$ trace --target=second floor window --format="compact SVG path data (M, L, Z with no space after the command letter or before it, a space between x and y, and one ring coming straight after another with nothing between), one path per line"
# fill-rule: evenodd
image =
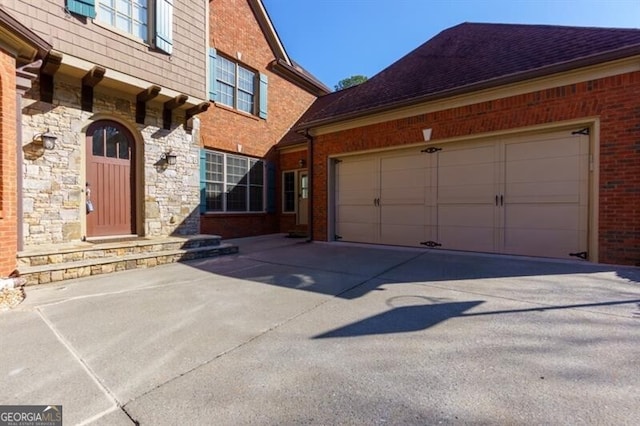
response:
M215 102L264 119L267 119L267 100L268 78L266 74L259 73L237 62L217 53L216 49L210 47L209 52L209 99Z
M71 13L93 19L97 22L116 29L123 33L128 34L152 46L156 49L171 55L173 48L173 0L65 0L66 10Z
M97 20L130 34L147 42L149 41L149 34L148 25L149 17L148 4L147 0L99 0L97 11Z

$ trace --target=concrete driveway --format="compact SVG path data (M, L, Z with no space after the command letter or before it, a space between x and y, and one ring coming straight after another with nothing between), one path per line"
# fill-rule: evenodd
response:
M561 424L640 424L640 269L547 260L353 245L309 243L279 235L236 240L241 254L70 281L27 289L27 298L17 309L1 313L0 404L62 404L65 424L87 423L107 425L146 424L433 424L438 423Z

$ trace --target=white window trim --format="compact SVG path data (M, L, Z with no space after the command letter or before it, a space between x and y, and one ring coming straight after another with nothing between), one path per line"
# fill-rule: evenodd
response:
M223 180L222 182L207 180L205 174L205 193L206 191L206 184L211 183L221 183L223 189L222 206L222 210L210 210L206 208L206 195L205 198L205 214L264 214L267 210L267 162L263 159L248 156L239 154L227 153L210 149L206 149L206 152L218 154L223 156ZM227 184L228 186L227 172L228 156L240 157L247 161L247 174L250 170L249 161L253 160L257 162L262 162L263 166L262 201L262 210L250 210L250 193L251 183L249 182L246 186L247 190L246 195L247 210L241 211L227 210Z
M258 99L260 87L259 72L225 55L218 52L216 60L216 67L218 66L217 62L221 59L227 60L235 66L235 80L233 86L233 105L230 105L221 101L221 94L218 95L218 100L216 103L226 107L231 108L241 113L248 114L255 116L259 116L259 106L256 101ZM249 93L241 88L239 83L240 75L239 69L241 68L253 74L253 93L251 93L252 99L252 110L248 111L238 108L239 99L238 92ZM218 82L220 82L225 85L229 86L229 83L221 79L218 72L216 72L216 81L213 83L217 86L213 89L217 90Z
M95 5L96 17L91 20L94 24L121 36L128 38L136 42L149 47L155 47L153 43L156 31L155 25L155 16L156 0L148 0L147 11L147 41L138 37L132 33L125 31L98 19L99 8L101 0L96 0Z

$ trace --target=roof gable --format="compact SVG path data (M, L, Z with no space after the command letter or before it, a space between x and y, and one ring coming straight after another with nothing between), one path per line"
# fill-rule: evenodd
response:
M307 114L299 128L322 122L334 121L354 115L435 99L564 71L596 63L640 53L640 29L622 29L503 24L464 23L443 31L376 75L326 106L312 115Z
M330 92L330 89L321 82L314 76L290 58L285 49L270 18L262 0L248 0L248 3L266 39L266 40L274 55L275 59L272 64L274 71L305 89L317 95L321 95Z

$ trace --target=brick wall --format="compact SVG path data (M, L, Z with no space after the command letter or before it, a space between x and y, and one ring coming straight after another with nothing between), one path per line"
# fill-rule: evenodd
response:
M15 77L16 67L14 57L0 49L0 277L4 277L10 274L16 267L17 235L17 217L16 208L17 204L16 155L16 82Z
M282 137L314 100L315 96L273 73L269 69L269 65L275 57L251 9L246 0L222 0L210 2L210 46L216 48L217 52L230 58L251 69L268 75L268 114L266 120L217 104L212 104L208 111L199 115L201 122L201 144L205 147L218 150L263 158L270 157L277 161L277 157L272 156L274 146ZM223 235L241 236L278 232L279 228L277 219L268 215L209 214L203 217L201 228L202 232Z
M235 238L269 234L278 232L277 216L273 214L261 214L243 213L241 214L210 214L201 218L201 233L208 234L218 235L224 238Z
M558 121L595 117L600 119L600 143L599 230L599 261L605 263L640 264L640 71L506 98L460 107L319 136L314 139L314 239L327 240L327 156L334 154L415 143L422 140L421 128L432 127L432 141L449 138L551 123Z

